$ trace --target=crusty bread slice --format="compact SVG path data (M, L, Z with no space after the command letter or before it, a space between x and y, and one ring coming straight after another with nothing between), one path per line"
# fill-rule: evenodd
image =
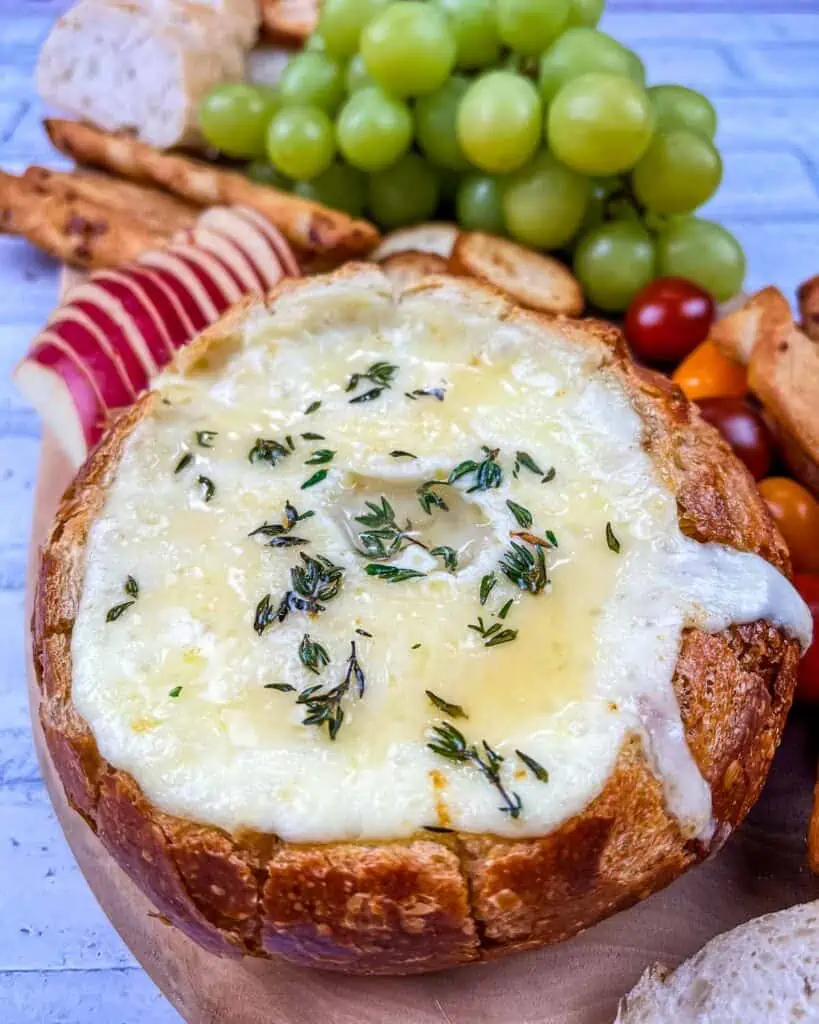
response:
M174 17L180 8L195 12L200 8L216 16L243 48L248 49L256 42L260 24L260 8L258 0L187 0L184 4L177 0L141 0L141 6L149 7L161 17Z
M42 48L37 67L37 88L44 101L109 131L128 130L146 142L163 149L175 145L196 145L202 141L196 122L196 106L208 90L219 81L242 79L244 63L241 48L223 27L220 19L202 7L191 12L176 11L163 20L132 4L83 0L58 20Z
M476 278L508 294L513 300L530 309L548 313L578 316L582 313L584 301L581 285L563 263L502 238L479 232L463 232L457 236L450 261L450 272Z
M24 237L58 261L84 269L115 267L149 250L161 247L167 242L172 232L154 227L122 210L116 210L79 195L69 196L64 193L43 192L21 178L0 171L0 231Z
M114 135L74 121L50 119L45 122L46 131L54 145L79 163L106 169L131 180L155 184L199 206L224 205L241 205L254 209L279 229L301 252L331 256L337 263L352 255L369 252L379 241L378 229L366 221L353 219L343 213L268 186L255 184L243 175L178 154L163 153L152 147L125 135Z
M819 274L802 283L797 293L803 330L812 340L819 342Z
M81 198L127 215L163 233L171 233L191 227L200 213L200 209L161 190L140 185L93 171L60 172L37 166L30 166L23 174L23 182L42 195L57 195L69 200Z
M292 46L303 44L315 27L318 19L319 0L261 0L261 12L263 28L269 37L275 40Z
M380 261L381 268L391 281L402 289L418 282L429 276L447 274L448 264L444 258L433 253L410 251L396 253Z
M429 222L398 229L385 236L371 255L372 259L380 262L397 253L410 252L434 254L446 260L450 260L458 232L457 224L443 222Z
M712 339L724 353L738 361L747 363L750 387L763 404L774 423L786 462L796 477L819 497L819 360L819 345L795 325L788 302L776 288L768 287L750 297L743 306L717 323L712 331Z
M700 952L671 972L659 966L649 968L632 991L621 1003L615 1024L786 1024L819 1020L819 903L808 903L758 918L712 940Z

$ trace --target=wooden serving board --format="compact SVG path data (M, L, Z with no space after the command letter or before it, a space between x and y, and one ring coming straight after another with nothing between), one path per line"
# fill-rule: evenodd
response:
M631 987L645 967L656 960L672 966L701 947L708 939L752 917L819 897L819 880L806 870L804 839L815 775L818 722L800 714L791 720L763 797L748 819L717 857L693 870L662 893L559 946L495 962L416 978L356 978L250 958L238 963L214 957L153 915L151 905L111 858L82 819L68 807L44 742L37 718L38 695L29 657L30 693L33 728L41 769L56 813L76 859L98 901L128 947L188 1024L407 1024L611 1024L619 997ZM33 525L28 594L30 608L38 551L71 472L53 437L44 437Z

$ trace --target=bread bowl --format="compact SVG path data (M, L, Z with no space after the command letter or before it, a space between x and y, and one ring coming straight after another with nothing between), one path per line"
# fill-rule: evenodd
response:
M117 420L69 488L43 551L33 623L43 731L69 800L163 915L215 953L272 957L357 973L413 973L469 963L563 939L664 886L722 843L750 808L761 788L791 701L800 647L809 641L809 617L788 582L788 555L746 471L670 382L634 368L615 329L524 312L483 285L441 277L396 290L376 267L351 265L325 278L283 282L264 304L248 299L180 353L155 390ZM426 543L449 514L459 534L456 566ZM398 550L395 533L378 536L385 490L400 512ZM312 560L324 571L308 605L295 570ZM407 486L419 528L401 527ZM509 559L513 539L529 561Z

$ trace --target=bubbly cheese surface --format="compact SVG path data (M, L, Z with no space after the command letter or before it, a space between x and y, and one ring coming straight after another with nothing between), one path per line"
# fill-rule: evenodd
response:
M685 625L718 631L731 623L767 618L808 642L810 617L788 582L761 558L687 540L678 528L676 502L642 445L642 425L600 344L575 344L535 326L500 321L492 304L468 311L444 290L407 293L397 301L380 275L309 287L250 317L240 334L185 375L160 377L156 410L134 429L88 543L85 584L73 638L73 699L109 762L131 773L161 810L229 829L253 828L296 841L398 838L428 827L519 836L543 834L580 811L601 791L624 743L638 735L686 834L707 836L712 828L710 793L689 752L671 682ZM332 566L331 594L305 610L292 570ZM503 571L513 542L548 570L525 591ZM383 511L385 498L398 530L381 536L389 558L373 557L371 505ZM468 756L447 757L429 746L448 722L463 738ZM312 702L336 689L334 736ZM367 566L420 573L397 581L368 574ZM287 504L303 517L288 530ZM421 505L430 491L446 504Z

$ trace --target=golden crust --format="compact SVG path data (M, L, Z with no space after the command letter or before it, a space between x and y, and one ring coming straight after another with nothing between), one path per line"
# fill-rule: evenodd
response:
M660 889L710 850L684 837L664 807L661 784L651 771L638 738L627 741L601 794L581 813L542 839L513 840L491 836L431 834L391 843L293 844L253 832L233 835L162 813L149 803L134 779L105 762L71 702L71 632L81 592L86 539L131 428L150 410L150 395L120 417L82 469L64 498L42 556L33 626L35 662L41 691L40 715L50 751L70 801L163 915L215 953L283 957L294 962L357 973L408 973L440 969L561 940ZM711 787L717 831L711 850L723 842L757 798L779 739L795 686L798 645L768 623L760 621L713 636L689 629L684 635L674 681L691 752ZM519 311L500 295L472 282L430 277L409 290L448 288L496 308L499 316L560 325L566 336L597 347L624 382L646 425L645 443L678 499L681 525L688 535L759 553L788 573L788 554L746 470L670 381L632 367L618 332L604 324L551 319ZM231 336L238 314L233 313L191 352L193 359L207 358L206 348ZM315 282L287 281L271 294L269 301ZM370 266L348 265L331 277L379 273Z
M318 20L318 0L262 0L261 7L262 26L265 32L271 39L289 46L302 45L315 28Z

